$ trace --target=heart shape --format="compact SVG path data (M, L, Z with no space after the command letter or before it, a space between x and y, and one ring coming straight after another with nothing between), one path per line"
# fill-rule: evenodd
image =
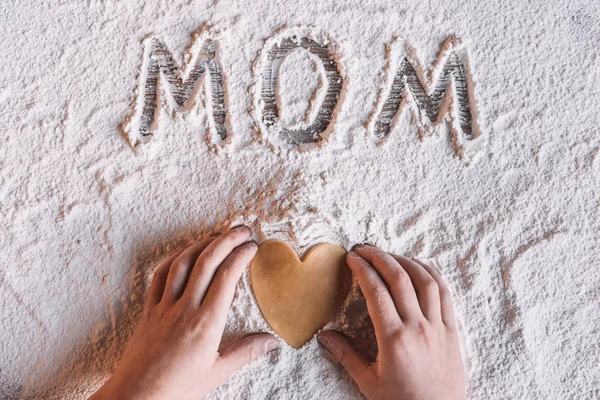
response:
M261 312L273 330L291 346L297 349L301 347L334 317L348 294L350 288L352 275L345 261L346 250L339 246L327 243L314 246L301 261L294 250L284 242L269 240L260 245L250 267L250 275L253 291Z

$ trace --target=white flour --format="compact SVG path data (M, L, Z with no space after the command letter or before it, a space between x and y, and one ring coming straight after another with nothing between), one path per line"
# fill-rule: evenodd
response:
M600 397L600 78L600 9L591 1L551 1L533 6L517 0L444 2L396 1L173 1L118 2L110 0L31 2L19 0L5 3L0 12L3 64L0 80L0 261L0 398L85 398L111 373L136 322L153 268L167 253L204 234L241 221L255 226L258 236L288 240L301 252L323 240L348 247L363 242L437 262L453 292L463 335L470 396L477 399L559 399ZM338 44L336 57L344 82L340 102L324 145L289 146L257 122L257 73L266 42L290 27L322 32ZM181 55L197 30L220 32L218 56L224 78L230 136L223 144L206 128L209 97L199 96L198 104L185 114L162 112L155 137L133 150L120 126L130 113L144 51L142 40L151 33L163 41L181 64ZM382 144L368 127L392 76L397 51L406 51L424 80L446 38L461 38L467 58L477 140L458 143L444 120L434 129L418 129L422 122L406 109ZM359 392L343 371L326 360L314 339L299 351L286 346L276 355L243 368L209 398L356 398ZM314 119L323 94L323 72L314 57L298 49L281 63L277 99L285 127L301 126ZM225 345L248 332L268 331L244 277L230 313ZM335 325L354 337L367 351L374 351L364 305L355 291Z

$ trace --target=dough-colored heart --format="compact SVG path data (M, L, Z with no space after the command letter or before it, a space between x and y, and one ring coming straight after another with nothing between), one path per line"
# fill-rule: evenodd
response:
M351 273L345 261L346 251L342 247L327 243L318 245L311 249L302 262L294 250L281 241L266 241L260 245L250 267L250 276L254 294L262 314L275 332L294 348L299 348L307 342L325 325L333 318L348 294L351 282Z

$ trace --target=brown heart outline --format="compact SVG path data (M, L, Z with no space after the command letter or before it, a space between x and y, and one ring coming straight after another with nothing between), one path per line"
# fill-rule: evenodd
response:
M262 314L273 330L291 346L297 349L303 346L324 326L333 319L346 298L351 285L352 275L346 263L346 249L333 244L324 243L314 246L301 261L293 249L283 242L274 240L269 240L261 243L250 265L250 276L253 292Z

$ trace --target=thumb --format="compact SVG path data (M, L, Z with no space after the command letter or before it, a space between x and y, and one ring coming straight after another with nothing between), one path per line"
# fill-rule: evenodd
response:
M341 364L362 390L366 385L371 373L369 370L370 363L357 351L348 338L334 331L323 331L318 335L317 339L331 354L336 362Z
M276 349L280 346L278 341L273 335L262 333L247 336L236 343L227 348L219 358L215 362L215 366L224 381L232 374L246 365L258 358L264 354Z

